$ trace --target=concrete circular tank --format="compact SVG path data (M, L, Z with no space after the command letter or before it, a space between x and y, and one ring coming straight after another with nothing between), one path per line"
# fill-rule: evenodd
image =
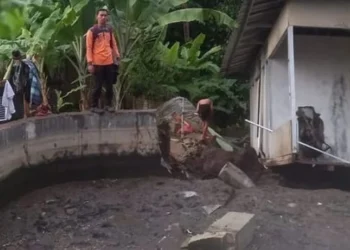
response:
M143 162L142 167L147 168L147 165L159 165L160 155L155 114L155 110L130 110L100 115L91 113L70 113L32 118L0 125L0 200L4 195L5 190L14 185L26 182L28 177L23 172L35 172L39 176L42 170L60 172L74 168L82 170L92 166L102 165L106 168L112 169L124 165L131 165L134 161ZM40 178L46 178L43 173ZM147 158L148 164L143 160Z

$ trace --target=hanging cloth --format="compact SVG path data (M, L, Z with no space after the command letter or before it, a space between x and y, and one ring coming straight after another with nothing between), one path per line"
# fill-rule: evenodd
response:
M6 108L7 110L5 119L7 120L11 120L13 114L16 112L13 99L15 94L13 89L9 81L6 81L5 83L4 90L2 98L2 106Z

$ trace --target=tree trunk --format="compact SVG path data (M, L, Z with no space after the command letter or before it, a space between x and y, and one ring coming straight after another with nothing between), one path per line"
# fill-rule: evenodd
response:
M48 106L49 102L48 104L48 99L47 82L47 77L43 72L41 75L42 84L41 86L43 101L43 103L42 103L44 106Z
M183 23L184 39L185 42L188 42L190 39L190 24L188 22L184 22L186 23ZM186 4L184 4L183 7L186 8L189 6Z
M188 22L184 22L186 23L183 23L184 35L184 41L187 42L190 40L190 26Z
M88 105L86 93L85 89L81 89L83 90L80 90L80 101L79 108L81 112L82 112L88 109Z
M142 109L148 109L149 107L149 102L144 96L143 99L143 105Z

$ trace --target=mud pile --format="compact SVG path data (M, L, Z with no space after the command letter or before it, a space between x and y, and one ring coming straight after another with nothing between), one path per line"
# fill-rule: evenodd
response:
M233 152L226 151L221 149L214 136L211 140L201 141L201 122L199 117L195 115L195 107L186 99L181 97L177 97L170 100L157 109L157 121L160 144L163 159L162 160L163 166L167 168L171 173L175 173L180 172L188 177L199 178L213 178L217 177L222 168L227 162L231 162L245 172L250 178L255 179L261 174L263 167L260 163L255 150L249 146L239 147L235 146ZM181 129L181 124L187 124L186 129ZM183 113L183 119L181 116Z

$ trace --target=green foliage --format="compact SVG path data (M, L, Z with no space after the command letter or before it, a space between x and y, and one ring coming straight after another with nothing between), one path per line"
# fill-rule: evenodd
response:
M232 29L229 27L218 22L213 18L208 18L205 23L201 22L193 22L189 24L190 31L190 35L192 38L196 36L201 33L205 33L207 37L206 41L203 47L204 50L207 50L215 46L221 45L224 49L225 47ZM190 0L188 3L188 7L195 8L208 8L217 10L225 13L232 18L236 19L242 0ZM184 40L184 33L182 24L171 24L168 30L166 39L172 42L178 41L183 44ZM220 64L223 56L223 49L222 52L215 55L215 57L213 60L216 64Z
M235 21L227 15L221 12L212 9L196 8L190 8L186 9L177 10L164 15L157 20L160 25L167 25L180 22L188 22L197 21L203 23L208 20L213 19L217 24L224 25L230 28L234 28L236 25Z
M182 87L188 90L187 91L191 100L195 103L202 98L209 98L213 101L214 105L215 113L215 117L218 124L223 127L227 126L229 124L242 122L246 116L248 111L247 101L249 96L249 85L244 82L240 82L234 79L224 79L219 77L208 79L206 78L196 79L192 85Z
M142 96L147 99L164 101L176 95L182 95L188 97L193 103L202 97L210 97L214 102L219 119L234 121L245 115L246 110L245 101L247 97L247 86L234 80L221 79L220 74L219 61L229 33L236 25L234 19L239 0L156 0L93 0L24 0L8 1L0 0L0 18L7 21L0 24L0 57L7 65L13 49L18 49L30 56L34 56L38 64L42 79L47 79L48 74L52 78L56 73L65 69L62 58L67 62L74 72L75 82L62 87L70 89L54 88L57 99L57 111L76 104L66 101L69 97L79 91L81 99L86 99L87 79L91 76L87 72L84 44L84 33L94 24L96 11L100 7L106 7L110 13L110 21L114 29L122 59L120 64L115 104L119 107L126 93L136 96ZM188 42L184 43L182 28L183 22L191 22L191 35L194 39ZM180 27L180 32L174 31L173 27ZM169 37L169 33L175 34Z
M84 42L83 39L85 38L81 36L79 37L75 37L74 41L69 45L71 46L64 45L66 46L62 46L59 48L63 50L63 54L68 60L74 68L78 76L77 80L74 82L78 82L79 87L80 86L86 86L85 81L89 74L87 74L87 63L85 59L84 46L83 47Z
M193 81L194 79L204 75L208 78L219 75L219 67L211 62L210 58L221 50L219 46L213 48L205 53L200 51L205 39L205 35L200 34L197 38L181 46L178 42L169 47L168 43L164 44L159 42L156 48L156 54L152 54L152 51L141 51L137 60L134 60L135 64L129 75L130 92L136 96L143 95L156 100L165 100L179 94L187 94L188 87L194 86Z
M182 46L181 47L179 42L176 42L172 47L168 48L169 43L159 45L160 54L160 58L163 62L169 66L173 66L179 69L185 70L198 71L207 71L215 74L219 73L220 69L217 65L210 61L210 57L215 54L222 50L220 46L215 46L205 53L202 54L201 47L203 45L205 38L205 34L200 34L192 41Z
M122 59L119 75L119 83L116 88L116 104L119 107L123 98L122 92L128 91L140 76L134 76L141 70L136 67L144 68L157 63L156 58L159 51L159 43L164 42L167 26L173 23L192 21L197 21L201 22L214 17L216 21L233 29L235 22L228 16L224 13L208 9L203 9L199 8L193 9L185 9L179 10L180 7L188 2L188 0L161 0L157 1L149 0L122 0L117 2L109 0L106 5L111 14L111 20L115 29Z
M56 98L57 98L56 108L58 112L63 108L66 106L71 106L75 105L71 102L66 102L65 99L69 97L72 94L81 90L85 88L85 86L79 86L77 87L72 89L64 95L62 95L62 91L60 90L55 89Z

